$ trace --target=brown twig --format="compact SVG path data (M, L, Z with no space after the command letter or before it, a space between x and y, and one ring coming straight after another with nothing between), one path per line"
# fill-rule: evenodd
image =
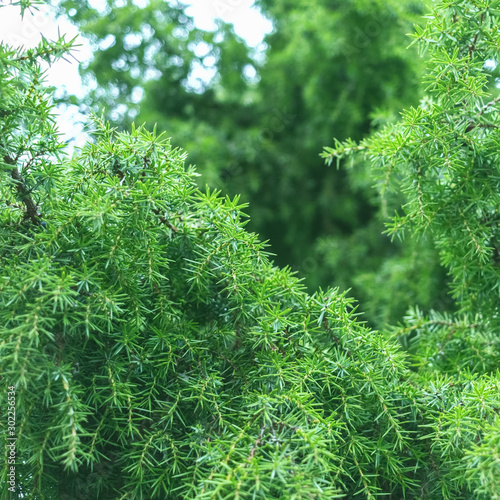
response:
M15 181L16 189L19 195L21 200L24 204L26 208L25 218L30 219L33 224L40 224L40 218L38 215L37 208L38 208L36 204L33 200L28 189L22 180L21 175L17 167L14 159L7 155L5 155L3 159L6 164L13 166L11 173L11 178Z
M160 215L160 210L156 209L153 209L153 213L158 216L161 223L164 224L170 229L176 233L178 232L178 228L169 222L168 219L163 216Z
M471 47L469 47L469 57L472 57L473 54L476 50L476 45L478 40L479 34L479 32L478 31L475 35L473 42ZM484 20L484 13L481 14L480 22L480 26L481 26Z

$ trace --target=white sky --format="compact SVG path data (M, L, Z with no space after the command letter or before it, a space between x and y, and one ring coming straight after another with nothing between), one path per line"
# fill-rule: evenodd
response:
M27 48L37 45L41 40L41 34L51 40L59 39L58 30L69 40L79 33L69 22L56 21L52 11L46 6L41 6L39 11L25 12L24 20L20 17L20 8L11 6L0 7L0 40L14 47L23 46ZM66 85L73 90L77 90L81 87L78 72L78 64L75 60L68 62L61 60L54 64L47 75L47 83L59 87ZM74 51L74 56L81 61L90 58L91 53L87 45L78 48L78 52Z
M255 0L183 0L188 6L187 13L194 17L197 26L203 29L211 30L215 29L214 19L218 17L233 23L237 34L246 40L249 45L256 46L261 43L264 35L272 30L272 24L260 15L259 11L253 6ZM15 47L22 46L31 48L40 42L42 34L50 40L57 40L60 34L66 35L67 41L79 34L77 29L67 21L61 20L56 20L51 8L45 5L31 14L26 11L24 19L20 18L20 8L11 6L0 7L0 41ZM55 63L47 72L46 82L58 88L66 87L71 94L82 96L83 92L78 71L78 62L70 58L69 62L62 60ZM66 131L65 139L79 136L83 140L76 140L77 145L81 145L84 139L82 127L72 125L78 118L78 113L68 110L58 120L61 131ZM92 52L83 39L79 38L76 43L82 44L73 54L79 62L90 60ZM97 4L100 0L94 0Z
M227 22L233 23L237 34L246 40L249 45L254 46L258 45L262 40L265 33L269 33L272 28L271 22L264 18L260 13L257 8L253 7L254 0L184 0L184 3L190 6L186 12L195 19L197 25L202 29L211 30L215 29L214 18L219 17L223 19Z

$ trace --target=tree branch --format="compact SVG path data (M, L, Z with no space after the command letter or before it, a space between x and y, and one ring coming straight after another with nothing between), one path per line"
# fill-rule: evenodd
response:
M2 158L6 164L13 166L11 173L11 178L15 181L16 189L19 195L20 199L24 204L26 208L25 218L30 219L33 224L40 224L40 219L37 212L37 206L33 200L28 189L22 180L21 175L17 167L14 159L7 155Z

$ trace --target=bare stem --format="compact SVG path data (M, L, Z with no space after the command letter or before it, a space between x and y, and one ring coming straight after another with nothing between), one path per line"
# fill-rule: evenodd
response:
M21 175L18 169L15 165L15 160L6 154L3 159L6 164L13 166L11 173L11 178L15 181L16 189L19 195L21 200L24 204L26 208L26 213L25 218L30 219L32 223L36 224L40 224L40 219L37 212L37 206L33 200L31 196L30 192L22 180Z

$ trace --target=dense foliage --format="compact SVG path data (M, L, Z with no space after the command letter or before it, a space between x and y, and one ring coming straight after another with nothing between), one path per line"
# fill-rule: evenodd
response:
M417 105L422 91L420 87L421 62L415 48L407 49L407 34L425 11L422 1L313 0L304 1L264 0L257 3L274 28L259 47L249 47L233 33L232 26L221 23L215 33L202 31L176 2L105 2L106 17L95 2L84 0L65 0L59 4L95 48L93 60L81 70L87 87L91 89L81 105L101 111L119 130L128 130L131 119L166 132L176 146L184 147L202 175L198 183L202 189L206 183L248 203L249 228L268 241L276 263L298 271L309 291L335 283L359 300L370 324L380 326L389 321L396 322L412 303L446 310L450 305L436 290L446 280L431 245L417 248L428 256L424 265L412 258L412 250L392 244L382 233L384 227L364 168L353 171L326 169L318 153L332 138L360 140L374 127L396 120L401 107ZM229 11L239 9L240 2L213 2ZM412 284L400 277L407 274L421 277ZM378 282L385 282L384 293L374 293Z
M371 492L364 475L381 469L380 482L390 487L392 464L406 468L390 451L408 446L408 433L398 421L398 411L409 406L408 387L398 387L405 366L395 344L355 323L348 302L334 290L308 297L289 271L272 267L255 235L244 231L237 200L221 199L214 193L202 194L193 184L193 171L184 169L184 155L165 140L141 129L118 135L99 119L94 119L94 140L72 161L56 158L57 138L46 114L48 97L38 78L35 59L58 52L43 45L30 53L2 50L2 92L13 97L3 127L1 334L1 365L3 389L15 385L17 394L19 492L31 498L211 498L234 497L253 498L332 498L342 483Z
M461 312L478 315L493 330L498 329L499 283L499 226L500 186L498 172L499 156L498 111L499 93L497 88L490 89L485 64L495 64L499 45L496 22L497 2L471 2L469 8L454 6L439 10L425 29L418 29L414 37L429 54L427 80L428 94L419 107L405 110L402 123L387 128L356 145L351 141L337 144L337 148L326 148L324 155L328 162L359 151L370 156L373 171L383 198L390 189L405 192L406 204L392 220L389 232L402 237L407 233L418 235L428 233L439 250L443 265L448 269L452 280L452 292Z
M369 158L382 201L391 200L391 191L404 192L406 201L389 223L388 232L405 240L406 236L425 237L438 249L442 264L449 272L452 295L456 303L454 315L431 310L425 314L416 307L409 311L402 326L393 332L410 354L419 385L431 384L441 416L435 420L436 429L429 435L443 443L430 446L444 457L450 453L448 464L470 461L469 476L481 480L475 494L483 493L486 498L498 498L500 490L498 450L498 403L500 342L498 338L499 324L499 271L498 267L500 188L499 163L500 95L488 68L496 68L500 41L498 27L499 1L467 1L463 2L439 2L424 28L417 28L413 37L427 57L426 85L428 93L419 106L403 111L401 123L388 127L357 144L353 141L337 142L334 148L326 147L323 155L328 162L362 154ZM443 485L443 497L456 498L459 493ZM473 385L475 394L471 399L462 392ZM453 466L442 477L451 479L455 473ZM483 434L478 430L486 421L488 431Z
M2 466L1 497L44 499L312 499L348 498L481 499L500 498L499 435L500 387L498 329L498 100L484 65L498 53L498 0L437 3L426 27L417 29L416 40L428 51L427 96L419 107L405 111L402 123L390 125L359 144L348 140L324 151L327 160L365 153L379 174L382 194L394 185L409 200L390 228L395 232L430 233L425 246L436 245L451 276L457 312L423 314L416 308L397 331L377 333L359 322L352 302L336 289L308 294L291 271L273 266L256 234L247 231L241 202L197 187L194 168L185 168L185 154L161 134L132 126L129 132L114 130L101 116L92 116L92 140L71 158L65 156L53 124L51 93L44 85L38 62L62 56L72 45L63 39L28 50L0 46L0 272L0 403L5 408L9 386L16 389L16 488L10 495L7 466ZM0 444L6 465L10 451L7 419L0 419ZM385 198L391 208L400 197Z

